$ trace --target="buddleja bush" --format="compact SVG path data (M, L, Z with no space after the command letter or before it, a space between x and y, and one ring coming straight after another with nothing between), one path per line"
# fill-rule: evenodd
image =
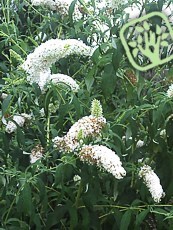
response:
M172 132L173 122L173 92L171 63L156 68L146 73L142 73L134 70L127 60L119 38L119 32L121 28L129 19L129 15L125 13L125 9L130 6L139 6L142 12L162 11L165 6L170 6L171 2L155 1L147 1L143 4L138 1L121 2L77 1L41 1L2 0L0 7L0 38L1 110L0 153L0 217L1 229L141 229L172 229L173 221L173 184L172 180L173 174L173 136Z

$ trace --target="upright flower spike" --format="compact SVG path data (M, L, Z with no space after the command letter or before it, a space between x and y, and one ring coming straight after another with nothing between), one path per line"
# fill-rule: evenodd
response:
M100 135L102 129L106 124L106 119L103 117L102 112L102 108L100 102L97 100L93 100L91 108L91 113L93 113L89 116L86 116L80 119L72 126L64 137L58 137L58 136L53 139L54 145L55 147L59 149L59 151L71 152L75 150L76 148L80 147L81 141L82 140L88 137L92 137L93 138L99 135Z
M126 175L126 171L125 170L122 166L122 162L120 160L119 156L115 154L115 152L105 146L101 145L92 145L94 146L88 145L89 146L85 145L87 146L83 146L81 150L77 155L79 156L80 160L87 163L92 165L96 165L99 169L106 171L110 173L117 179L121 179Z
M102 107L99 100L95 99L92 101L91 108L91 115L95 117L101 117L103 112L102 109Z
M160 202L161 198L162 198L166 195L165 194L162 187L160 183L160 179L158 177L151 168L150 166L146 165L144 165L144 166L140 168L139 175L139 177L143 179L144 181L144 182L149 190L154 201L158 203Z
M56 137L53 139L54 145L55 147L59 149L59 151L71 152L73 151L80 146L79 135L82 134L83 139L88 137L92 137L93 138L99 135L102 129L105 125L106 123L106 119L103 117L98 117L98 118L91 115L90 116L86 116L78 120L69 130L67 134L63 137Z
M81 130L79 130L77 137L78 141L82 141L84 137L82 128Z

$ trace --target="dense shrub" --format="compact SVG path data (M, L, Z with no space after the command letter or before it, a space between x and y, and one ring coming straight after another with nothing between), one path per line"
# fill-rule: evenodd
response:
M43 2L42 6L35 4L40 1L2 0L0 4L0 84L1 88L0 155L0 217L1 229L122 229L172 229L173 221L173 116L172 61L144 73L133 69L126 56L119 37L120 28L128 21L130 16L126 12L127 7L139 7L142 12L162 11L162 8L171 7L172 1L146 1L142 4L138 1L130 1L104 5L96 1L74 1L64 9L59 5L50 7Z

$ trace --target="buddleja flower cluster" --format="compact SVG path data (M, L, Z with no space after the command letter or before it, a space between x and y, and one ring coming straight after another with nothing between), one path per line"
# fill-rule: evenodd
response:
M32 5L37 6L41 6L49 8L51 10L59 12L62 16L67 16L69 12L70 5L72 4L73 0L31 0ZM79 9L79 4L75 4L75 6L73 14L73 19L76 20L80 19L82 16L82 14Z
M44 151L43 147L39 144L33 148L30 155L30 163L33 164L34 163L43 157L43 153Z
M140 178L143 178L144 182L148 188L154 201L158 203L160 202L161 198L162 198L166 195L165 194L162 187L160 183L160 179L158 177L151 168L150 166L146 165L144 165L144 166L140 168L139 175Z
M122 5L123 1L119 0L106 0L106 3L107 7L111 8L112 9L117 9Z
M34 52L28 55L26 60L21 66L26 72L28 74L27 79L31 84L35 82L39 85L42 90L46 84L47 83L51 80L51 78L54 80L55 76L51 77L51 70L50 69L51 65L62 58L65 58L73 54L78 55L87 56L91 56L93 52L92 48L86 45L81 41L73 39L62 40L60 39L52 39L48 41L44 43L43 43L34 50ZM71 83L73 79L69 80L70 77L68 77L66 82L68 85L69 81L73 86L75 82ZM65 82L65 78L63 78L63 82ZM78 87L75 84L74 88ZM62 76L60 80L62 83Z
M52 83L57 84L61 84L69 86L73 92L77 92L79 90L79 86L74 79L73 79L67 75L61 74L53 74L50 77L50 81L51 79Z
M7 123L5 131L10 134L11 133L15 132L17 128L17 124L19 127L23 127L25 122L28 120L31 120L32 117L30 117L32 116L24 113L20 115L14 115L12 119L12 121L8 121L8 123Z
M167 91L167 95L170 99L171 98L173 97L173 84L171 84L168 89Z
M86 162L89 164L96 165L101 169L106 171L110 173L117 179L121 179L126 175L126 171L125 170L122 166L122 162L120 160L119 156L113 151L105 146L101 145L92 145L94 146L89 145L87 146L83 146L81 150L78 155L81 161Z
M53 143L54 141L54 146L58 148L60 152L61 151L64 152L71 152L73 151L80 146L80 141L79 139L90 137L94 137L99 135L102 129L105 125L106 123L106 119L103 117L95 117L91 115L90 116L86 116L78 120L69 130L67 134L63 137L58 137L54 138ZM82 137L78 137L80 136L80 133Z
M127 174L125 170L122 166L120 159L114 152L105 146L101 145L83 145L83 139L90 137L94 138L100 134L102 129L106 124L106 120L102 114L102 108L100 102L97 100L93 100L91 108L91 116L86 116L77 121L70 129L67 134L63 137L57 137L53 139L54 145L59 151L66 152L74 152L80 159L80 160L89 164L93 164L106 171L112 174L115 178L120 179Z
M62 16L66 16L69 14L69 10L71 3L72 5L73 0L31 0L32 5L37 6L41 6L49 8L51 10L56 11L62 15ZM106 8L115 9L122 5L122 1L118 0L101 0L103 1L96 0L95 2L94 9L95 7L95 12L100 12L98 11ZM83 14L81 13L83 12L82 7L79 3L80 2L76 2L74 9L73 15L73 19L76 20L77 20L81 19ZM86 8L87 6L87 11L92 12L91 2L92 1L87 0L83 1Z

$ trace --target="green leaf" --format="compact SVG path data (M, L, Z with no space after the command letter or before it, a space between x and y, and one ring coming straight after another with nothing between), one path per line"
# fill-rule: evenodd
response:
M68 209L70 216L70 229L75 229L76 226L78 222L78 216L76 207L72 207L70 204L68 207Z
M39 84L33 83L32 86L33 86L35 95L38 97L41 95L41 90L39 86L37 85Z
M73 16L72 18L74 11L76 2L78 1L76 0L75 0L71 2L69 9L69 16L71 24L73 24Z
M67 213L67 209L66 206L62 205L58 205L58 206L54 208L53 212L49 212L47 216L46 223L46 225L44 229L51 229L51 227L60 222L62 218L65 218L65 214ZM62 222L61 223L62 225Z
M25 230L29 229L28 223L27 225L24 221L23 221L19 219L15 218L9 218L6 223L6 224L8 227L8 229L17 229L15 230L19 229L18 230L20 229ZM15 228L10 228L10 226L12 226ZM2 230L2 228L0 228L0 230Z
M158 25L156 25L156 34L159 35L162 33L161 27Z
M93 77L95 73L96 69L93 67L89 72L85 78L85 83L87 87L87 90L90 91L92 86L94 82L94 77Z
M146 14L157 11L160 11L158 9L158 5L154 2L153 1L150 3L146 2L148 3L146 4L145 5ZM153 16L152 19L154 18ZM156 17L159 18L161 17Z
M102 74L102 82L101 84L104 96L107 97L108 97L114 92L116 85L116 75L113 67L112 64L107 64L109 65L106 65Z
M122 48L122 44L120 40L121 39L117 39L116 43L117 47L117 49L114 49L113 55L112 57L113 67L115 72L117 71L119 67L123 57L124 51L123 46Z
M24 146L25 144L25 138L24 134L22 130L19 126L17 126L17 130L16 135L17 135L17 139L19 146Z
M136 31L141 33L142 32L144 31L143 27L139 26L137 26L136 29Z
M37 215L36 213L33 217L33 222L35 223L36 227L37 230L41 230L42 229L41 224L39 212Z
M22 211L26 214L28 214L30 216L34 214L33 211L33 207L32 198L30 185L26 182L24 186L23 190L22 190L19 198L21 203L20 203Z
M39 196L40 202L45 198L46 192L45 185L41 179L39 177L37 180L37 184L36 185L38 189L39 193Z
M145 81L144 77L140 76L139 75L138 79L137 92L139 99L140 97L141 92L144 87L145 83Z
M136 225L139 226L140 226L140 225L146 217L149 212L148 208L147 210L145 210L141 212L140 213L140 214L136 216Z
M133 49L132 53L135 59L137 57L139 49L138 51L138 48L134 48L136 49Z
M74 95L73 99L73 103L76 113L78 120L80 118L81 114L81 105L79 99Z
M56 185L62 183L63 179L64 164L60 163L57 167L56 169L55 176L55 183Z
M158 8L161 13L162 11L162 9L164 4L164 0L158 0ZM170 2L171 4L171 1Z
M80 212L82 223L83 230L84 229L89 229L90 224L89 213L87 209L85 208L86 209L82 209L81 214Z
M6 113L10 106L12 102L11 98L12 100L12 95L8 95L3 101L2 106L2 115L3 117L5 113Z
M130 42L128 43L130 47L131 46L133 48L135 48L137 46L137 42L135 41Z
M65 164L61 163L57 166L55 174L55 185L61 184L64 180L66 182L72 179L73 172L73 168L74 168L72 164Z
M172 142L173 138L173 131L172 133L173 127L173 119L171 116L170 118L166 123L166 133L168 146L171 150L173 147L173 140Z
M121 230L128 230L129 225L131 221L131 214L132 214L131 210L127 210L129 211L126 211L121 220L120 229Z
M148 31L150 28L149 24L145 21L143 24L144 29Z

